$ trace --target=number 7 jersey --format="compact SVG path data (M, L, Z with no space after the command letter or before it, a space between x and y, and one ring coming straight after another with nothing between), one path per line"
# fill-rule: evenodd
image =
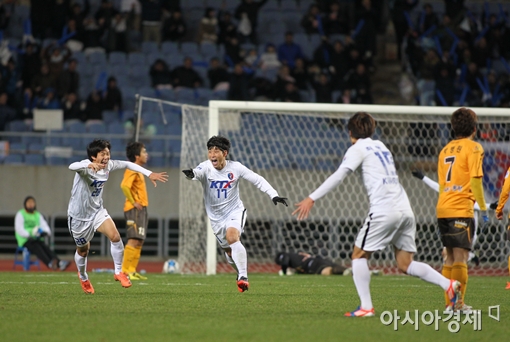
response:
M483 172L482 165L484 153L483 147L478 143L468 138L452 140L442 150L439 155L438 162L438 182L440 187L440 191L436 209L437 214L437 218L455 218L474 217L474 211L473 207L475 199L471 189L471 178L483 177Z

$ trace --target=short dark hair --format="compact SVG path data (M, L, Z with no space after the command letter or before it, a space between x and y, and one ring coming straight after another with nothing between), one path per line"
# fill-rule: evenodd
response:
M92 161L92 157L97 157L98 153L106 148L110 149L111 151L111 145L109 141L104 139L96 139L87 145L87 154L90 161Z
M135 162L136 158L136 156L140 156L142 150L145 146L143 143L139 142L131 142L127 145L126 150L126 155L129 161L134 162Z
M453 112L451 119L451 123L455 138L462 138L471 136L476 130L477 121L477 117L474 111L468 108L462 107Z
M207 144L207 148L209 149L213 147L216 147L221 150L229 152L231 145L230 141L226 137L220 136L213 136L208 140Z
M375 131L376 123L372 116L366 112L357 112L349 119L348 124L348 129L351 133L351 136L356 139L360 139L367 138L371 137Z

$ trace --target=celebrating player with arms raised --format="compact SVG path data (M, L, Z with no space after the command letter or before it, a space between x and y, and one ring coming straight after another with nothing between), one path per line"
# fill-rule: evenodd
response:
M128 168L133 171L140 172L149 178L156 187L156 181L166 182L168 178L166 172L156 173L130 162L110 159L110 141L97 139L91 142L87 148L88 159L73 163L68 168L76 172L71 193L71 197L68 207L68 225L70 233L77 246L75 260L78 270L78 274L83 291L88 294L94 294L94 289L89 280L86 270L88 252L90 248L90 243L96 230L108 237L111 243L111 254L114 262L115 270L114 279L120 282L123 287L130 287L131 283L126 274L122 272L122 265L124 246L114 222L103 205L102 191L111 171Z
M246 218L246 211L239 194L239 179L245 179L256 186L260 190L270 196L274 204L281 203L288 207L286 199L279 196L276 190L262 177L238 162L225 159L230 151L230 142L227 138L220 136L212 136L207 143L208 153L208 160L201 163L196 168L183 171L187 178L197 180L202 183L205 206L214 233L225 254L227 261L238 272L237 284L239 293L248 290L249 286L247 271L247 251L239 239L243 232Z

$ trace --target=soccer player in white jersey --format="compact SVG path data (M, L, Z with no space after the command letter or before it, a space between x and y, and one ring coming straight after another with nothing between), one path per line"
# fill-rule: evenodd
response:
M240 163L226 159L230 150L230 142L227 138L220 136L213 136L207 141L208 155L208 160L201 163L195 168L182 171L188 179L197 180L202 184L205 205L207 214L210 220L213 231L221 247L225 251L225 255L228 262L237 272L237 285L239 293L249 289L247 269L247 255L246 250L240 240L242 232L243 234L246 217L246 210L239 194L239 183L241 179L247 180L271 198L274 204L281 203L288 207L286 198L279 197L278 193L264 178Z
M439 193L439 184L433 180L423 174L423 172L419 170L413 170L412 173L413 176L423 181L429 187ZM475 231L472 240L472 245L474 249L478 238L478 215L474 215L474 227ZM468 261L473 261L478 267L479 263L479 258L476 252L469 251ZM498 201L490 204L489 207L490 209L495 210L498 205ZM476 201L474 204L474 211L481 212L480 207ZM446 252L444 247L443 252L443 258L446 258Z
M359 307L351 312L347 312L344 316L353 317L369 317L375 315L370 290L370 273L367 261L373 252L380 250L391 244L394 248L395 257L398 268L403 272L439 286L448 293L453 307L460 295L460 282L448 279L443 276L428 265L417 261L413 261L413 256L416 251L415 238L416 227L415 218L406 193L399 181L391 152L387 148L381 141L371 139L376 127L375 121L367 112L358 112L348 120L348 127L350 139L353 145L348 149L339 168L327 179L308 197L296 204L297 209L291 214L296 215L298 220L303 220L307 218L315 202L337 186L349 174L355 171L361 166L361 173L364 185L368 193L370 207L368 215L358 233L352 255L352 266L353 278L361 303Z
M78 270L78 275L83 291L88 294L94 294L94 289L89 280L86 270L88 252L90 248L90 243L96 230L108 237L111 243L111 253L114 263L115 270L114 279L120 282L122 286L126 288L132 286L127 274L122 273L122 266L124 246L114 222L103 205L102 191L111 171L128 168L133 171L140 172L149 178L156 187L156 181L166 182L168 178L166 172L155 173L131 162L110 159L111 144L106 140L96 139L89 144L87 148L88 159L73 163L68 168L76 172L71 193L68 209L68 225L70 233L77 246L75 260Z

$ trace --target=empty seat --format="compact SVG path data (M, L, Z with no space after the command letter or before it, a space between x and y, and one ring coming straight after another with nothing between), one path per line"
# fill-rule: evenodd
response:
M30 143L27 147L27 152L30 153L40 153L44 152L45 148L45 144L39 143Z
M106 54L102 52L95 52L88 55L88 62L92 64L106 65L107 63Z
M67 132L74 133L86 133L86 128L84 123L79 121L73 121L71 122L67 122L65 128Z
M103 120L106 125L117 122L121 119L120 118L118 111L114 111L106 110L107 111L103 111Z
M200 46L200 51L204 59L208 60L213 57L215 57L218 55L218 51L216 45L211 43L202 43Z
M27 154L29 155L25 155L25 164L30 165L44 165L45 163L45 159L44 155L40 154Z
M166 57L164 53L162 52L154 52L156 53L151 53L147 55L146 60L148 64L148 65L152 65L157 59L166 60Z
M147 54L159 52L159 47L157 42L148 41L144 41L141 46L142 48L142 53Z
M128 56L128 63L131 65L144 65L144 67L146 63L146 59L145 54L144 54L140 52L131 52Z
M69 158L52 156L47 158L46 159L46 164L49 165L69 165L73 162L79 161L81 159L79 158ZM70 161L69 163L69 159L72 159L71 163Z
M162 43L161 48L161 52L166 55L177 53L179 53L179 48L177 43L176 42L166 41Z
M113 134L124 134L125 132L124 124L120 122L115 122L113 123L109 123L111 124L107 125L107 129L108 133Z
M7 165L22 165L24 162L24 156L21 154L11 154L7 156L4 159L3 163Z
M7 131L18 132L24 132L28 130L28 126L26 125L24 121L20 120L13 120L15 121L10 121L7 125L6 129Z
M109 62L110 66L121 65L125 65L127 62L127 57L126 53L118 51L114 51L109 54Z
M9 149L12 153L18 153L22 154L26 153L27 147L27 145L23 143L10 142Z
M180 49L182 54L186 56L192 57L197 55L199 54L198 45L194 42L183 42Z
M106 125L103 123L98 123L94 122L92 123L88 123L86 126L88 134L89 133L93 134L104 135L106 132Z

